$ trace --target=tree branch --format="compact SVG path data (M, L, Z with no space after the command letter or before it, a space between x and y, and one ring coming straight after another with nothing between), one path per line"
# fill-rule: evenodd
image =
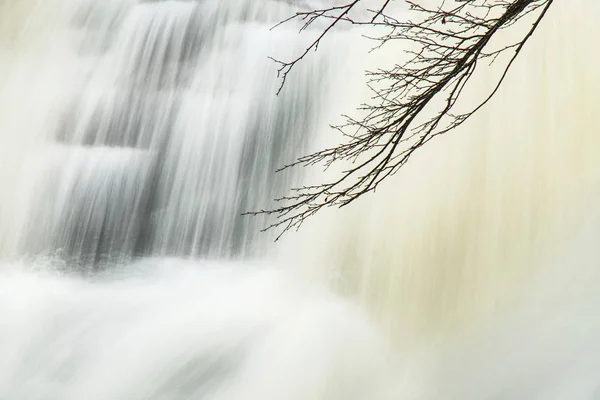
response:
M281 66L278 73L282 79L279 94L292 68L313 49L317 49L321 40L341 21L371 27L384 27L389 30L385 35L372 38L380 48L399 39L416 45L416 50L405 51L410 57L406 63L367 73L373 96L370 103L362 105L359 109L365 115L358 119L346 116L346 124L334 127L348 139L338 146L321 150L302 157L281 169L319 164L327 168L337 162L346 161L351 166L333 181L293 189L291 195L276 199L280 206L272 209L248 212L249 215L264 214L275 215L276 221L264 229L281 228L279 235L293 228L298 229L306 219L325 207L344 207L366 194L375 190L382 181L397 172L417 150L436 136L449 132L462 124L485 105L496 93L514 62L545 16L554 0L469 0L460 2L451 8L440 7L429 8L412 0L407 1L413 15L418 16L417 22L399 20L385 13L390 1L386 0L375 10L372 18L361 20L351 19L348 12L362 0L355 0L348 4L310 11L298 12L287 20L300 19L304 21L302 31L319 19L332 21L300 56L290 62L277 61ZM495 63L499 54L513 52L495 86L484 100L467 112L455 112L457 102L476 70L480 69L479 61L488 58ZM531 27L518 41L490 50L491 40L502 30L511 28L529 15L536 15Z

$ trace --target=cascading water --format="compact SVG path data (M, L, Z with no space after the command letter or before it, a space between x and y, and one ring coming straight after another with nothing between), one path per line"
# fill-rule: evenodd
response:
M124 1L14 4L4 1L2 9L23 23L12 23L2 48L1 177L4 194L0 200L0 254L3 260L0 289L0 399L254 399L365 398L380 390L378 368L382 356L381 341L359 312L321 288L271 267L263 255L271 237L258 233L266 220L240 217L241 212L266 206L295 179L291 174L274 174L274 169L302 154L325 111L337 52L327 54L298 70L299 79L278 97L274 66L267 56L288 51L286 41L297 34L286 28L271 36L268 28L292 10L285 2L248 3L207 1Z
M276 68L267 56L290 57L302 49L295 30L286 27L270 32L269 27L303 5L303 1L61 0L56 2L0 0L0 400L57 399L299 399L595 399L600 375L600 350L595 343L600 327L593 310L600 302L594 286L600 276L595 239L600 221L597 209L599 124L594 118L600 91L593 47L599 6L592 1L557 2L491 105L464 129L430 144L386 187L349 208L314 217L299 234L288 234L276 249L270 235L258 233L267 220L239 216L243 211L261 209L305 177L273 170L329 139L326 125L364 100L362 43L353 32L340 32L296 68L277 98ZM374 63L394 62L393 51L374 53Z
M26 220L35 221L35 228L23 223L25 232L17 251L35 254L59 248L70 261L91 265L144 255L213 256L249 253L262 221L239 217L243 211L264 206L289 182L289 174L273 174L276 167L300 154L313 127L320 105L320 95L308 96L320 84L318 68L303 68L301 80L278 99L271 95L276 89L266 57L278 44L265 39L264 27L283 15L277 2L267 5L268 12L255 15L256 7L221 6L215 2L162 1L157 2L122 2L81 4L72 17L65 45L75 48L73 59L78 76L62 82L71 89L80 88L64 101L54 124L45 137L44 160L40 165L30 207L36 218L28 214Z

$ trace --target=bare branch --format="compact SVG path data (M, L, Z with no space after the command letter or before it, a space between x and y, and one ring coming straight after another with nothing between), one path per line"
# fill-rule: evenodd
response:
M332 18L331 13L340 12L334 19L300 56L290 62L282 62L271 57L271 59L281 65L277 73L281 81L277 94L279 94L283 88L288 74L297 63L301 60L312 50L317 50L321 40L341 21L344 20L347 15L354 6L358 4L361 0L355 0L350 3L342 6L337 6L321 10L315 10L308 12L298 12L293 16L283 21L283 23L288 22L294 19L300 19L304 21L301 31L306 30L315 20L322 18ZM282 24L279 22L274 28Z
M302 31L319 19L331 21L312 44L298 57L290 62L277 61L281 66L279 73L282 80L280 91L293 67L313 49L317 49L320 42L341 20L357 25L388 28L387 34L373 38L377 43L376 49L398 40L410 42L417 49L405 51L409 58L407 62L367 73L373 95L370 103L362 105L359 109L364 115L357 119L346 116L346 124L334 127L348 140L338 146L321 150L302 157L281 169L319 164L327 168L339 161L349 162L350 167L333 181L294 189L292 195L277 199L280 207L247 213L251 215L264 214L277 216L276 222L264 229L281 228L280 235L292 228L298 229L305 220L323 208L332 206L343 207L377 188L379 184L406 164L415 151L436 136L449 132L465 122L494 96L526 42L530 39L554 0L454 0L454 7L444 8L444 2L438 7L430 8L412 0L406 0L417 21L401 21L385 13L391 1L386 0L373 12L374 16L366 20L351 19L348 12L362 0L356 0L344 5L297 13L289 19L300 19L304 21ZM496 61L499 55L512 52L497 83L485 99L465 113L455 111L457 102L480 64L480 60L489 59L488 65ZM491 42L500 32L526 20L530 14L534 17L531 27L515 42L494 48Z

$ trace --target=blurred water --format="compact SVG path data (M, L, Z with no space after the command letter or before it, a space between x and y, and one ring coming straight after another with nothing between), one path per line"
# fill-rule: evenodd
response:
M324 108L333 67L341 65L325 61L337 57L338 51L322 55L298 69L297 78L276 98L275 64L266 58L270 55L286 56L295 49L288 44L297 33L287 27L270 36L269 28L293 9L284 2L267 2L260 7L251 3L203 1L91 2L70 1L53 7L39 4L31 10L33 16L54 10L60 20L47 29L49 37L41 39L45 52L26 42L15 49L13 83L22 72L19 62L45 65L46 59L69 72L64 76L49 76L38 70L23 78L44 80L45 85L27 84L33 92L45 91L48 79L57 80L55 92L48 91L48 101L40 106L39 114L25 117L43 122L36 139L24 144L14 164L25 169L13 191L16 204L4 207L12 220L15 208L26 208L21 219L13 220L20 237L2 247L5 253L36 254L58 250L72 262L87 266L151 255L224 257L252 255L261 249L260 242L270 241L268 235L257 235L265 219L240 217L242 212L268 206L293 180L289 173L274 174L275 169L302 154ZM18 151L13 138L5 134L6 151ZM24 164L21 159L35 152L34 160Z
M600 100L599 56L594 52L599 6L592 0L557 2L491 104L461 130L431 143L382 189L347 208L324 212L275 247L271 235L258 233L266 219L241 217L243 211L269 207L273 198L305 179L320 181L336 171L300 171L275 174L273 170L307 151L340 141L326 126L367 98L362 69L397 61L398 47L364 57L365 44L354 31L340 31L295 69L281 95L277 97L276 67L266 56L289 57L304 48L293 25L269 32L270 27L306 4L301 1L164 1L4 0L0 2L0 360L0 400L62 399L345 399L597 399L600 376L599 320L595 311L600 304L597 240L600 124L595 117ZM492 82L493 72L479 76L468 97L474 98Z
M270 267L214 263L193 263L174 260L153 260L127 267L127 271L102 276L93 281L47 273L48 265L39 265L45 272L23 272L22 266L5 265L0 288L2 325L0 344L0 398L7 399L243 399L304 399L308 398L359 399L368 398L380 390L381 341L359 312L331 296L325 289L306 285L300 277L288 276Z

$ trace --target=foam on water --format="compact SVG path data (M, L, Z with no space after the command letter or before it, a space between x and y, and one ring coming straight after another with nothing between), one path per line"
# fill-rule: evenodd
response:
M325 289L309 285L299 276L287 276L276 269L255 264L196 263L165 259L157 259L126 267L90 280L48 272L48 265L36 265L37 271L15 265L4 265L0 287L0 319L2 326L0 337L0 397L8 399L197 399L201 398L222 399L357 399L370 398L381 389L382 342L365 317L354 307L331 296Z

